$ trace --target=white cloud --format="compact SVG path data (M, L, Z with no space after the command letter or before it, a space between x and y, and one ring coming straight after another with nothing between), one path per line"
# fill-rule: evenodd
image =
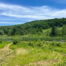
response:
M33 7L27 7L16 5L12 5L8 4L0 3L0 15L3 16L13 17L18 18L23 18L27 19L25 18L30 19L36 20L41 19L45 19L58 18L66 17L66 9L59 9L51 8L47 6L43 6Z

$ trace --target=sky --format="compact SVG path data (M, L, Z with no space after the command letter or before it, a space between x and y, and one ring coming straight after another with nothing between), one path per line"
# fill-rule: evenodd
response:
M0 23L1 27L3 25L11 25L22 24L30 21L39 20L49 19L58 18L64 18L62 17L66 18L66 6L65 8L66 4L66 0L0 0Z

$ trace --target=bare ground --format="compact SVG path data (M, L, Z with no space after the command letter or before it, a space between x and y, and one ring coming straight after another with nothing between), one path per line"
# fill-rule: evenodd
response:
M4 48L0 49L0 64L5 63L3 62L7 59L5 58L13 57L13 53L12 55L13 51L9 48L11 45L12 44L7 44Z
M59 62L58 59L54 59L56 60L52 60L40 61L32 63L30 63L24 66L50 66L50 64L57 63Z

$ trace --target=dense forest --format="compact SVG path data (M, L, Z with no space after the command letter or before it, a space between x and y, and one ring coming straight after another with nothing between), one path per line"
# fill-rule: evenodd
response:
M63 27L62 32L63 36L64 35L66 34L66 25L65 27L66 22L66 18L58 19L55 18L55 19L41 20L29 22L26 23L21 25L7 26L0 26L0 35L18 35L31 34L41 33L43 29L44 30L45 29L52 28L52 30L51 34L54 35L55 35L55 29L58 30L55 28L59 27Z

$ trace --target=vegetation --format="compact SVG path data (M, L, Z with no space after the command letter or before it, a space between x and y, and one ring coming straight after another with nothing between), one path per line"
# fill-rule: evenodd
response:
M43 62L43 66L47 66L48 65L49 66L53 65L52 66L56 65L56 66L60 65L58 66L65 66L66 64L66 55L65 57L66 49L66 42L64 42L58 41L60 42L54 41L43 41L45 40L41 41L40 40L36 41L18 41L20 42L15 45L13 44L9 47L11 48L13 52L10 54L6 56L5 57L3 61L2 60L3 64L0 65L5 66L17 66L15 65L22 66L26 66L24 65L28 66L32 65L30 66L35 66L35 64L37 64L36 66L38 65L38 64L38 61L40 66L41 65L42 66L42 62Z
M58 19L44 20L29 22L21 25L9 26L1 26L0 29L0 66L66 66L66 19L64 18L62 19Z
M34 21L26 23L21 25L9 26L4 26L2 27L1 25L0 30L0 35L21 35L30 34L34 34L42 32L43 29L46 29L54 27L52 26L61 27L66 24L66 19L64 18L62 19L58 19L44 20Z
M65 36L66 34L66 25L63 26L62 35Z

